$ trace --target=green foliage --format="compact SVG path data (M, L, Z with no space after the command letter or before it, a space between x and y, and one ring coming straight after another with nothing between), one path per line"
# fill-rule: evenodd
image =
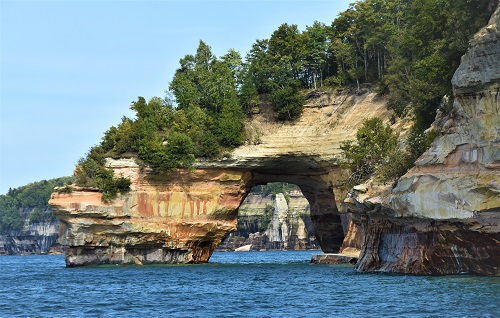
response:
M16 199L10 196L6 195L0 195L0 232L11 231L17 231L21 229L23 225L23 219L19 212L18 203Z
M272 194L274 196L279 193L286 193L292 191L300 190L300 189L297 185L288 183L280 182L269 182L269 183L252 187L251 192L254 193L261 194L265 196Z
M48 201L55 187L60 187L74 182L74 177L63 177L55 179L43 180L38 182L34 182L27 185L12 189L9 189L7 196L15 199L17 203L17 207L22 210L36 208L44 210L47 206Z
M341 165L349 170L351 174L344 182L345 188L350 188L357 184L364 182L370 177L374 175L381 181L385 182L397 179L409 170L437 136L438 132L433 130L423 131L414 126L411 130L406 140L406 146L401 149L398 144L398 136L388 124L384 126L381 119L377 118L372 118L364 121L362 126L357 132L356 136L357 138L356 143L349 141L343 142L340 147L343 152L345 158Z
M300 115L302 111L303 105L305 101L305 97L302 93L292 86L287 86L282 89L275 90L269 95L269 99L271 102L274 110L277 111L279 120L292 120L297 119Z
M97 188L103 195L104 201L109 201L119 193L129 190L130 181L123 178L115 178L112 170L105 167L105 157L133 156L149 166L156 173L168 172L174 169L191 167L196 157L215 158L226 148L233 148L242 144L244 140L244 115L237 92L239 77L243 70L240 54L232 50L220 60L213 55L209 46L201 41L195 55L186 55L180 62L181 66L177 71L170 85L171 92L177 104L175 109L171 100L154 97L148 102L142 97L132 103L130 108L136 112L135 120L124 117L118 127L112 127L105 133L100 145L91 148L87 156L80 160L75 171L78 185Z
M252 114L256 108L257 109L261 102L260 99L257 88L252 80L252 78L248 72L243 80L240 90L239 98L242 105L243 111L247 114Z
M57 190L58 193L63 194L71 194L73 192L73 188L69 185L65 184L65 185Z
M197 154L201 156L214 156L218 154L220 147L233 148L242 144L244 139L243 128L244 116L237 89L242 81L243 64L238 52L231 50L220 61L213 55L209 46L201 41L195 56L187 55L181 62L181 67L177 70L173 80L169 86L178 104L178 109L185 112L186 119L182 121L181 125L198 125L198 129L189 128L190 136L198 148L202 148ZM219 142L217 147L213 141ZM215 149L207 149L212 145ZM190 118L191 113L196 116Z
M328 43L327 41L328 37L328 28L322 23L315 21L312 26L307 26L305 34L306 40L306 46L308 54L305 54L306 68L311 73L312 81L312 88L317 89L317 80L319 77L322 87L322 80L323 78L322 73L328 57L327 55Z
M255 42L246 57L248 65L242 86L241 96L245 111L250 114L257 93L274 94L275 108L281 109L283 105L278 103L293 95L287 87L290 81L298 81L300 89L317 87L318 83L338 86L355 85L359 88L361 83L378 83L388 88L389 104L400 117L412 113L418 122L428 127L433 120L441 98L451 92L450 80L467 47L468 40L480 27L485 25L497 1L461 0L366 0L355 2L335 19L329 27L316 21L302 33L296 25L282 24L274 31L269 39L260 39ZM280 114L280 119L290 119L289 113L298 113L298 108L291 107L287 105Z
M20 231L24 222L24 218L21 212L31 209L34 216L34 221L30 218L31 222L44 222L55 221L55 215L48 209L48 202L55 187L59 187L73 183L74 177L63 177L61 178L53 179L36 182L17 188L9 189L7 195L0 195L0 232L11 231Z
M352 141L342 142L340 147L343 152L345 158L341 165L350 170L351 174L348 179L344 182L346 187L349 188L366 180L381 166L387 164L390 160L390 155L396 153L398 149L398 136L389 125L384 125L380 118L371 118L365 120L361 128L359 128L356 134L356 144Z
M124 193L128 191L131 183L130 180L123 177L115 177L112 169L106 168L105 165L105 153L102 147L98 146L93 146L85 158L80 159L75 170L75 182L78 186L85 187L90 187L97 188L102 194L103 201L107 202L116 197L117 193Z
M422 131L418 130L417 126L413 126L406 140L406 147L402 150L398 149L394 149L388 153L386 162L378 167L377 172L379 179L383 181L394 180L406 173L414 164L417 159L423 154L426 149L428 149L434 139L438 136L438 132L434 130Z
M187 167L191 166L194 161L194 144L190 137L185 134L178 132L172 131L168 137L167 146L166 144L165 151L167 156L172 162L172 167L179 167L177 166Z
M382 175L399 174L415 160L428 142L423 132L433 120L442 97L451 91L451 77L467 47L470 36L486 23L498 1L462 0L366 0L354 2L328 26L316 21L302 32L295 24L281 24L268 39L257 39L244 59L233 48L220 58L216 57L208 45L201 40L195 53L183 56L170 84L168 92L173 99L153 97L148 103L142 96L130 106L137 113L134 119L123 117L121 123L106 132L100 145L81 161L77 170L78 183L96 187L111 194L117 191L112 173L104 167L104 157L134 156L157 172L164 172L183 167L188 168L196 157L214 158L244 142L244 114L254 114L260 104L260 96L267 96L280 120L294 120L300 116L305 98L301 91L326 84L335 86L356 85L359 90L361 83L377 83L388 94L389 105L398 116L411 115L415 118L415 132L403 154L383 143L384 156L390 152L393 159L384 166L397 165L383 172L381 166L383 159L377 157L378 140L373 140L374 153L369 154L369 159L363 159L363 139L343 145L358 180L362 180L379 168Z
M44 211L39 208L35 208L30 212L29 217L30 223L52 222L56 221L56 217L54 213L50 210L44 210Z

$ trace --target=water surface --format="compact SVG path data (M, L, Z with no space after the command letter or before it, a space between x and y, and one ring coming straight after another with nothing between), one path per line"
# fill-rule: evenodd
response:
M215 252L208 264L196 265L106 266L65 268L63 255L37 256L0 256L0 317L260 317L500 317L500 278L467 276L454 276L438 277L355 273L350 265L309 265L310 256L318 251L278 251L274 252Z

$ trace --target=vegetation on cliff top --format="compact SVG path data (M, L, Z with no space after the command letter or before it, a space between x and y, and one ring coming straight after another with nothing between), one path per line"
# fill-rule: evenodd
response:
M63 186L74 182L74 177L63 177L55 179L44 180L9 190L6 195L0 195L0 233L8 231L17 231L21 230L26 216L21 212L31 211L28 217L32 223L55 221L55 215L48 209L48 202L53 191L54 187Z
M78 184L98 187L107 199L128 188L126 181L114 178L111 171L103 166L105 156L121 156L133 154L157 172L168 171L181 167L189 167L196 158L215 158L244 142L244 114L251 115L261 102L259 97L266 94L277 114L277 120L294 120L300 116L304 100L303 90L316 88L325 85L338 87L353 86L359 88L361 83L377 84L381 93L387 95L389 105L398 116L412 115L416 122L410 136L416 140L425 139L423 132L433 120L443 95L451 93L450 81L472 34L485 24L499 0L366 0L353 3L348 10L341 12L331 25L315 22L301 32L295 24L283 24L267 39L257 39L243 61L240 54L232 49L224 56L217 58L206 43L201 41L195 54L183 57L168 89L168 98L155 97L148 101L141 97L130 106L136 113L136 119L123 118L121 123L106 132L100 145L92 148L76 170Z

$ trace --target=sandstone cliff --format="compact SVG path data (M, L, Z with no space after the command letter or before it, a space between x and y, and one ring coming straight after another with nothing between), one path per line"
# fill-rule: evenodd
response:
M341 172L337 160L341 141L352 139L364 119L376 116L388 121L391 116L383 99L368 91L357 94L318 92L310 95L301 118L293 123L276 123L265 107L247 124L248 143L220 160L198 161L192 171L183 170L167 175L155 175L146 169L140 169L133 159L107 162L117 174L132 178L131 191L108 204L102 203L100 194L92 189L74 189L72 194L54 193L50 202L60 221L60 242L68 247L66 254L66 266L97 264L199 263L207 261L215 247L231 232L235 231L238 208L253 186L270 182L286 182L298 185L310 204L310 215L318 242L325 253L362 248L357 267L358 271L381 271L423 274L449 274L468 273L498 276L500 267L499 221L500 209L500 149L499 142L500 76L499 9L488 24L470 41L470 47L454 77L453 110L446 116L437 116L435 127L441 131L441 135L408 173L400 179L395 188L380 189L368 184L357 188L356 194L345 201L346 213L339 213L336 199L344 196L336 189ZM272 238L281 235L276 226L268 233ZM399 122L396 129L401 131L408 127ZM280 223L280 212L271 222ZM343 227L350 230L344 236Z
M400 179L392 193L370 198L373 194L360 194L351 206L364 230L364 239L361 257L356 268L361 271L384 271L423 274L449 274L468 273L500 276L500 58L500 10L497 9L487 26L478 32L470 42L469 48L452 80L454 91L452 111L446 117L439 113L433 126L442 133L428 151L421 156L413 169Z
M20 231L11 231L0 235L0 255L20 255L37 254L58 253L62 253L62 247L57 243L58 233L58 222L43 222L31 223L29 219L30 210L28 209L21 214L25 216L25 221L23 227Z
M319 246L315 238L313 225L310 216L309 204L300 191L287 192L288 201L283 194L279 192L274 198L271 194L266 196L263 194L249 194L238 209L238 221L236 231L230 234L227 238L216 250L232 251L243 246L250 246L248 250L253 250L288 249L292 250L307 249L318 249Z
M60 243L69 247L66 252L66 265L71 266L117 263L192 263L207 262L214 248L230 233L236 230L237 209L252 186L269 182L285 182L298 185L309 202L311 218L317 239L322 249L328 252L337 252L342 244L344 236L341 218L338 212L334 192L340 172L337 162L340 142L353 136L365 118L376 116L389 120L391 113L387 110L385 101L369 91L355 94L318 92L309 98L301 118L295 123L276 123L266 107L248 123L247 130L250 137L248 144L235 150L230 156L217 161L198 161L193 171L181 171L167 175L154 175L147 170L143 170L132 160L109 160L108 165L118 174L132 179L131 192L121 196L109 204L102 203L100 193L89 189L74 188L71 194L54 193L50 202L60 222Z

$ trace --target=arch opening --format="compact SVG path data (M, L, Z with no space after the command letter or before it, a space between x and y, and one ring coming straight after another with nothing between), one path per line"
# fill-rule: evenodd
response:
M334 188L338 185L337 178L339 171L330 169L322 169L318 166L314 167L305 167L302 162L302 165L290 165L289 161L287 164L279 165L274 162L263 169L261 167L250 172L249 176L246 180L246 185L245 194L241 197L240 207L251 191L252 187L265 185L265 184L277 182L295 185L309 205L309 217L316 241L320 248L326 253L338 253L342 246L347 231L346 222L344 222L344 227L335 199Z
M248 194L238 209L237 224L236 230L230 234L216 250L221 251L252 251L275 250L306 250L321 249L315 235L314 226L311 219L309 202L302 193L301 189L297 185L284 182L268 182L270 183L256 185L251 188Z

